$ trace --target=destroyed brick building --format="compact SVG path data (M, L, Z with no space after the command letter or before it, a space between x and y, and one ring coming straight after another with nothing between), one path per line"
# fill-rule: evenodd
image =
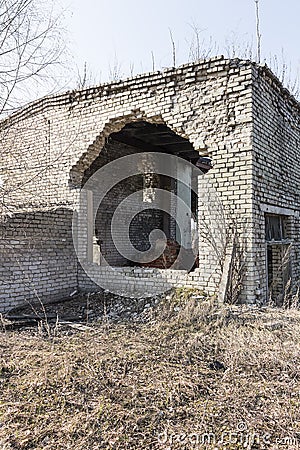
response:
M265 303L271 296L277 305L298 286L300 262L299 247L300 116L299 105L268 68L248 61L218 57L95 87L46 97L31 104L1 122L1 171L0 312L32 300L46 301L66 298L76 291L100 290L95 280L100 273L106 287L115 289L121 273L129 290L134 295L138 288L149 293L159 284L165 289L174 286L196 287L213 294L221 288L220 297L251 303ZM78 233L86 239L84 258L89 271L83 270L74 247L74 212L78 211L80 190L98 169L127 155L138 155L146 152L167 154L177 158L176 171L184 181L184 187L170 177L145 171L139 176L126 178L108 193L96 213L92 195L86 194L86 224ZM119 204L136 190L144 192L145 211L135 216L130 224L132 245L142 252L147 248L150 233L153 228L163 230L167 240L165 251L151 262L137 264L122 256L111 234L111 221ZM188 227L181 235L181 246L190 247L193 222L198 231L199 248L193 266L186 270L172 265L179 251L176 220L180 218L180 202L175 199L172 205L173 217L160 213L158 208L151 208L151 188L171 192L186 203L191 212L184 220ZM197 195L191 188L193 169L186 171L180 160L202 169L202 186ZM95 212L95 223L90 219ZM203 190L203 181L209 191ZM121 282L119 290L125 289Z

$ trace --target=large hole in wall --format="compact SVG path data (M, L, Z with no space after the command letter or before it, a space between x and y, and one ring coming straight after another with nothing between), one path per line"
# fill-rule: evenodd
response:
M158 208L151 208L151 203L155 201L155 189L162 189L178 195L179 191L183 192L186 201L189 205L192 213L190 219L190 226L191 242L196 233L198 214L198 201L197 196L192 189L188 190L174 179L163 175L150 173L145 173L127 178L117 183L105 197L101 203L96 216L93 245L99 246L101 255L109 265L119 267L140 265L145 267L168 268L173 264L180 249L179 242L183 242L180 232L176 223L176 211L173 216ZM128 123L121 131L111 134L97 157L89 168L85 171L83 184L99 169L115 159L132 154L146 152L158 152L171 154L188 161L200 168L205 174L211 166L209 157L200 157L198 152L188 140L176 134L164 124L152 124L144 121ZM167 239L166 248L161 256L152 261L138 264L120 254L113 242L111 231L112 218L119 204L135 192L140 190L143 192L143 202L148 204L147 209L136 214L130 223L129 234L131 243L137 250L142 251L148 250L150 245L149 236L152 230L157 229L162 230ZM198 267L198 259L196 258L194 267ZM169 204L170 211L176 206Z

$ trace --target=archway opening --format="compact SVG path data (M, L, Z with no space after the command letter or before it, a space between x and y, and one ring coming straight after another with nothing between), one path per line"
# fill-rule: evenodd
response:
M84 173L83 184L96 172L107 164L124 156L147 152L157 152L176 156L178 162L176 168L178 172L182 171L180 179L184 179L184 183L174 178L154 173L144 167L142 173L123 179L119 176L120 181L106 194L97 211L93 235L93 249L90 253L93 261L101 265L107 263L111 266L119 267L130 266L155 267L161 269L167 269L173 266L181 247L190 252L197 232L198 216L198 201L197 194L190 188L194 174L192 170L187 171L183 162L188 161L194 166L200 168L205 174L211 167L211 159L207 156L200 156L189 140L177 134L164 124L156 124L142 121L128 123L121 130L110 135L98 156ZM137 191L142 192L142 202L146 205L131 220L129 228L129 238L134 248L141 252L147 251L151 245L149 240L152 230L161 230L166 238L164 250L159 257L149 261L137 261L123 255L116 246L112 232L112 223L113 217L119 205ZM174 194L168 204L162 208L158 208L154 198L158 189ZM176 217L182 217L182 200L190 210L190 214L184 213L184 226L178 227ZM196 256L194 268L198 266L198 260ZM160 245L159 238L155 245ZM122 240L121 235L116 238ZM173 200L177 198L181 201Z

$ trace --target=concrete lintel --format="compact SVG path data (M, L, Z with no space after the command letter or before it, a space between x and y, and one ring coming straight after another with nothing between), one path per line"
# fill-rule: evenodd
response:
M260 206L261 211L266 213L291 216L299 217L299 211L294 210L294 209L278 207L278 206L261 203Z

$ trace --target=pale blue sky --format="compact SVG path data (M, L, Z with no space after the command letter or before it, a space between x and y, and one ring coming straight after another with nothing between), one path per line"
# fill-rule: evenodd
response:
M154 55L156 69L172 65L172 51L169 33L170 27L176 44L177 64L187 62L189 55L189 48L193 33L190 25L194 24L204 31L199 35L209 47L210 36L218 47L213 53L222 54L227 43L234 41L236 47L240 45L244 47L247 43L253 42L254 54L256 49L255 38L255 5L254 0L123 0L60 0L68 10L66 17L66 27L69 31L72 43L72 51L79 67L83 67L85 61L93 73L95 82L108 80L110 76L110 66L112 69L116 58L121 76L129 76L133 66L133 72L138 73L152 70L151 51ZM300 67L300 54L299 50L300 36L299 18L300 14L300 0L260 0L262 43L262 55L268 60L273 53L281 62L283 49L286 62L292 64L294 75Z

